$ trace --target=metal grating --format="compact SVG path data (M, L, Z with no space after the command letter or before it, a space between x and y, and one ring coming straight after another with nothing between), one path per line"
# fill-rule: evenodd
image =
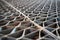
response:
M60 0L0 0L0 40L60 40L60 17L59 19L60 15L60 4L59 6Z

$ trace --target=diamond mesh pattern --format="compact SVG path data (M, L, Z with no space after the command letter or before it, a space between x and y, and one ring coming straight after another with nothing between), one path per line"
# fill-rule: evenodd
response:
M4 1L0 0L0 39L3 40L60 40L60 17L59 19L60 15L60 4L59 6L60 0L4 0L6 1L2 0Z

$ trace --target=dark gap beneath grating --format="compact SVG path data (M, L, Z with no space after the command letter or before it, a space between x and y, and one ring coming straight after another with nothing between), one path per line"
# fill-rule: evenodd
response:
M55 34L57 36L56 30L52 33Z
M17 30L15 31L23 30L19 27L15 29Z
M60 20L59 16L57 19L58 23Z
M49 13L45 12L39 12L43 15L44 13L45 15Z
M11 29L3 30L0 32L0 34L6 35L10 33L13 29L12 27Z
M41 37L43 37L48 34L42 30L40 34Z
M43 23L38 24L43 27Z
M1 40L17 40L13 38L3 37L2 36Z
M56 23L54 24L53 24L47 27L54 28L58 28L57 23Z
M52 15L54 16L47 17L47 20L53 19L57 17L57 15Z
M0 34L0 39L3 35L4 34Z
M41 15L41 17L47 17L47 15Z
M21 21L21 25L20 28L24 29L31 26L33 24L31 22L27 21L23 21L22 23Z
M9 37L18 38L22 36L23 32L23 30L16 32L12 34L8 35Z
M4 19L5 17L4 16L0 16L0 20Z
M56 10L52 9L51 8L50 12L56 12Z
M48 16L51 16L56 14L58 13L49 13Z
M16 12L12 15L14 16L16 16L14 17L21 15L17 12Z
M25 38L23 38L21 39L18 40L31 40L33 39Z
M36 17L37 20L41 18L40 17Z
M23 21L24 19L24 17L20 16L15 19L18 21Z
M25 11L25 13L31 13L31 11Z
M9 16L11 17L7 17L7 19L4 19L10 21L14 19L16 17L12 16Z
M57 31L60 37L60 27Z
M37 20L33 22L37 22L36 23L41 25L42 21L38 20Z
M36 19L34 18L29 18L33 21Z
M55 38L54 38L49 35L44 37L48 39L45 40L55 40Z
M36 17L38 15L34 14L29 14L29 18Z
M32 12L35 14L39 14L39 12L35 11Z
M4 34L4 35L8 34L12 32L14 28L12 27L10 28L5 28L0 31L0 34ZM22 29L19 27L17 28L16 28L15 32L19 31L20 30Z
M56 19L51 19L53 20L49 20L43 24L46 26L47 26L56 22Z
M36 32L25 36L25 37L30 39L35 40L39 38L39 32L38 31Z
M7 25L10 26L16 26L21 22L19 21L12 21Z
M6 20L1 20L0 22L0 26L2 26L8 23L7 22Z
M50 32L54 30L54 28L47 27L46 29L50 31Z
M42 21L42 22L47 20L45 19L47 18L41 18L40 21Z
M26 29L25 34L26 35L37 30L33 29Z
M3 38L0 39L2 40L8 40L8 38L7 37L3 37Z
M4 26L0 28L3 30L6 30L11 28L13 27L8 26Z
M20 13L14 13L13 16L15 16L15 17L20 15L18 14Z

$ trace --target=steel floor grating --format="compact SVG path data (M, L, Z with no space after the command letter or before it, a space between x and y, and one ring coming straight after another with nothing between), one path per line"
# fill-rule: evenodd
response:
M59 5L60 1L60 0L0 0L0 40L60 40L60 3Z

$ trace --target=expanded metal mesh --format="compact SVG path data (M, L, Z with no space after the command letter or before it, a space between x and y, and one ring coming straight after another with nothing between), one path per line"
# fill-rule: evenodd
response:
M0 40L60 40L60 4L59 6L60 0L0 0Z

